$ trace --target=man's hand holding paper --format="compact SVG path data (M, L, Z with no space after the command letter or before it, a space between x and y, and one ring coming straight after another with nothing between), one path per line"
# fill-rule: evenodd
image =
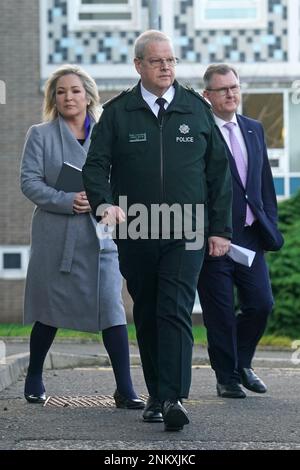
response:
M245 266L250 267L252 265L256 252L251 250L232 243L231 242L230 248L227 254L232 260Z

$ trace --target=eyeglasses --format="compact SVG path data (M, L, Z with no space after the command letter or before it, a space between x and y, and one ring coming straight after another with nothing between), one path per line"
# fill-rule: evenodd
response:
M175 57L163 58L156 58L144 59L143 57L139 57L140 60L144 60L148 63L151 68L159 68L167 66L168 67L175 67L178 63L179 59Z
M221 96L226 96L230 90L234 95L239 94L240 90L240 86L238 85L234 85L230 87L214 88L216 89L208 88L205 90L209 91L214 92L220 95Z

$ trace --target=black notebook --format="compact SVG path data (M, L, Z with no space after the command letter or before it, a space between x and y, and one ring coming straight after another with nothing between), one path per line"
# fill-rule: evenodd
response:
M82 176L82 170L71 164L67 162L64 162L62 167L55 185L55 189L60 190L66 192L79 192L84 191Z

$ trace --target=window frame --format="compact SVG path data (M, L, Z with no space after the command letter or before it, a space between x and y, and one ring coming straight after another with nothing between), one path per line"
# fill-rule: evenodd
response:
M126 30L139 30L141 27L141 4L140 0L128 0L128 4L82 4L81 0L67 0L68 8L67 10L68 14L68 27L70 31L85 31L97 28L100 29L104 29L108 31L119 29ZM127 13L131 12L131 20L119 20L115 19L107 20L79 20L79 14L84 13Z
M22 246L2 245L0 248L0 279L25 279L26 277L27 270L29 259L29 254L30 246ZM20 254L21 261L21 265L19 269L4 268L4 255L13 253Z
M281 94L283 101L283 117L284 139L284 143L283 148L271 148L267 147L268 156L269 160L275 159L274 160L278 159L279 164L278 167L274 166L271 166L273 177L278 177L283 176L283 177L289 173L289 149L288 134L289 124L287 111L288 107L288 90L281 88L272 89L268 88L248 88L244 86L242 89L242 95L254 95L277 94ZM241 99L240 108L239 112L243 115L243 99Z
M290 125L291 117L289 111L289 105L291 97L295 90L290 85L286 86L280 86L272 88L268 87L254 88L247 87L246 79L242 86L243 94L246 93L250 94L252 93L256 94L263 93L263 94L270 93L283 93L283 118L284 134L285 136L283 149L279 149L279 151L267 148L269 158L280 157L280 163L279 168L272 167L272 171L274 182L282 179L283 189L283 194L277 194L277 200L280 201L287 199L293 194L293 185L296 179L300 177L300 171L292 171L290 165L290 149L291 129ZM238 112L243 113L241 101L241 108ZM277 155L274 155L276 151Z

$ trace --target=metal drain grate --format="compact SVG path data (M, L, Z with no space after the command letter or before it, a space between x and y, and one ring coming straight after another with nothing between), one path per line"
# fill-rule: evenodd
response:
M68 407L72 408L79 407L92 407L115 408L115 402L112 396L102 395L93 395L91 396L49 396L43 406L60 407ZM184 404L195 406L199 405L208 404L216 405L217 404L224 404L223 400L216 398L212 398L208 399L202 399L196 400L194 399L184 400ZM147 395L140 395L140 398L146 402L148 397Z
M73 397L69 396L49 396L43 406L62 407L68 407L72 408L79 407L103 407L108 408L115 407L115 402L112 396L102 395L96 395L92 396L77 396ZM141 394L140 398L146 401L147 400L147 396Z

